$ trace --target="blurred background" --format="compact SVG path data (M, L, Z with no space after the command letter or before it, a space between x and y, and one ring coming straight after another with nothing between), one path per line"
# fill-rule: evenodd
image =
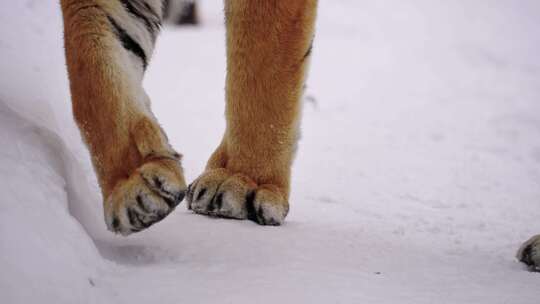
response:
M535 0L320 0L315 40L303 111L302 136L293 171L291 211L283 227L262 227L250 222L213 219L194 215L182 206L157 226L126 239L105 232L101 199L87 153L72 118L63 50L61 9L56 1L26 0L16 1L0 0L0 257L0 295L8 303L179 303L274 303L278 301L286 303L538 303L540 276L526 271L513 257L520 243L540 230L540 2ZM176 25L183 15L181 6L172 9L143 83L153 103L153 109L175 148L184 155L183 165L189 182L199 175L224 130L225 37L221 0L197 1L197 26L185 18L183 27Z

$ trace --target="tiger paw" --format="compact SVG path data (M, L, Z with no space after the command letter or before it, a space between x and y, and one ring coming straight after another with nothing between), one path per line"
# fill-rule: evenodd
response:
M160 221L168 215L184 198L186 191L186 187L178 159L170 158L159 158L148 161L137 169L126 179L118 182L111 193L106 199L104 205L105 219L108 229L113 232L126 236L132 233L141 231Z
M283 222L289 210L289 205L282 190L277 186L269 184L263 184L259 185L246 175L242 174L232 174L226 169L220 168L206 171L189 186L187 194L188 209L193 210L195 213L218 217L238 219L248 219L262 225L281 225Z

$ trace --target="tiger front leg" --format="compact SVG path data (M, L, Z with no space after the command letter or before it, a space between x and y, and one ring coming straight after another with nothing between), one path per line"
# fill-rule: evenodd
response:
M187 194L188 207L197 213L228 218L249 219L263 225L281 225L289 211L289 202L291 166L297 143L303 85L312 43L317 2L313 0L285 1L264 1L230 0L225 2L227 38L226 120L227 126L222 142L207 163L206 171L191 184Z
M90 152L104 200L105 220L109 230L124 235L140 231L161 220L175 208L184 197L186 187L180 162L181 157L169 144L167 138L151 111L149 100L142 87L142 78L150 57L161 22L161 0L130 0L120 1L98 0L61 0L64 21L65 47L74 116Z

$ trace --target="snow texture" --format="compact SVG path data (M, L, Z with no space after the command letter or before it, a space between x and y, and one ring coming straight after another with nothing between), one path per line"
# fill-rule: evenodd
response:
M100 195L88 156L72 118L62 45L62 25L58 3L39 0L0 1L0 194L0 303L461 303L540 303L540 274L529 272L513 257L521 242L540 231L540 2L535 0L439 0L321 0L311 69L305 101L302 136L294 169L290 216L282 227L262 227L248 221L213 219L192 214L182 204L175 213L147 231L125 238L105 232ZM224 31L221 1L202 1L200 27L167 28L161 37L144 83L157 115L175 147L182 152L188 181L197 177L223 132L225 58Z

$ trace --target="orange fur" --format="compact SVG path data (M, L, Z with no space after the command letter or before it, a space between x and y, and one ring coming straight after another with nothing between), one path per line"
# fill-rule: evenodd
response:
M227 36L226 118L227 126L222 141L208 162L206 170L194 183L188 193L189 204L196 212L228 217L249 218L263 224L280 224L287 213L292 159L296 148L300 115L300 102L310 46L313 36L317 0L273 1L226 0L225 5ZM179 154L172 149L149 107L148 99L142 88L142 71L131 61L132 57L115 34L111 16L120 16L129 27L131 17L119 1L103 0L61 0L64 19L66 55L75 119L88 146L105 201L104 207L107 223L111 230L125 234L135 232L160 219L174 208L169 201L180 199L185 188ZM141 212L140 203L142 199L153 214ZM231 207L214 211L215 207L223 208L222 199ZM132 222L146 224L138 227Z
M207 173L202 176L204 181L208 181L208 176L214 169L223 168L231 175L238 175L226 184L242 185L235 189L217 190L214 192L232 192L235 197L241 196L238 192L249 194L249 190L258 192L255 200L265 201L269 204L280 205L287 210L290 187L291 165L297 142L302 90L307 62L305 57L312 41L317 2L312 0L298 1L265 1L231 0L225 2L225 8L227 32L227 43L226 114L227 126L222 142L210 159L207 165ZM245 182L235 182L239 174L253 181L252 186L247 187ZM228 177L219 179L224 184Z
M171 183L176 184L179 189L185 188L185 182L180 165L171 168L169 159L179 163L180 155L170 147L164 134L146 104L147 98L142 88L141 80L128 69L129 58L112 31L106 13L113 14L122 8L117 1L100 0L61 0L64 19L65 47L74 116L89 149L105 202L105 212L118 211L126 205L130 193L140 191L142 181L126 183L129 179L138 180L133 175L141 174L137 170L146 163L153 162L161 166L164 172L173 171Z

